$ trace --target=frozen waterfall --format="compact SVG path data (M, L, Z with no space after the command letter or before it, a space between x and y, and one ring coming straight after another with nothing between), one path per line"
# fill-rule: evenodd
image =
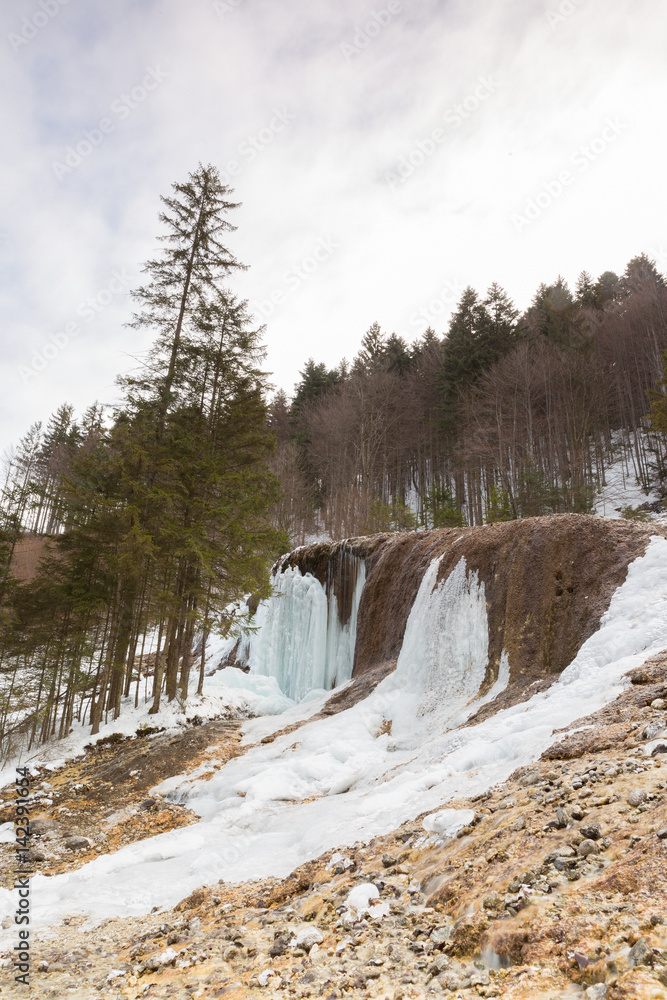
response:
M338 600L333 583L326 587L311 573L302 574L298 567L280 568L274 579L274 592L267 601L261 602L254 619L256 631L247 635L243 644L242 655L251 672L274 677L285 695L297 701L313 690L329 690L351 678L353 669L359 604L365 581L365 565L362 559L346 553L347 569L354 580L350 612L346 622L342 622Z

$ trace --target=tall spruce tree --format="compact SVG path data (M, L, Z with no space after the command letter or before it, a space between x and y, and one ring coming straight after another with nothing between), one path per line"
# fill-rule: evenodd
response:
M223 184L216 167L200 165L187 182L172 184L174 196L161 198L166 210L160 213L159 220L168 231L157 238L167 244L160 255L146 262L143 269L150 280L131 294L139 307L131 326L137 329L147 328L158 333L158 347L168 363L161 368L159 379L150 387L157 392L159 403L157 430L161 435L177 373L183 332L199 311L224 306L226 279L236 270L244 268L221 241L221 235L236 229L226 218L226 213L239 205L229 200L231 189Z
M82 714L85 690L94 733L106 715L116 718L133 680L137 680L146 637L158 633L152 709L157 710L164 685L168 699L187 694L194 635L231 626L227 607L248 591L268 593L268 568L282 541L269 522L277 496L277 481L267 466L274 444L268 423L261 331L253 326L245 302L238 301L226 287L226 279L241 266L221 242L221 233L233 229L224 216L233 205L214 168L200 166L185 184L174 184L175 197L163 199L166 249L143 268L150 280L134 294L140 305L132 325L152 330L157 339L137 372L118 380L126 395L108 429L97 406L89 408L79 429L69 408L63 408L40 441L39 461L44 450L48 479L38 523L62 524L63 532L51 543L37 579L12 591L0 653L31 664L37 672L35 708L30 718L43 739L67 730L75 713ZM52 463L60 447L67 461Z

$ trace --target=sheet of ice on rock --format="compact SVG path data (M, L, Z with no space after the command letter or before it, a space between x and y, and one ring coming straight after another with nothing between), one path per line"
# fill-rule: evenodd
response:
M124 848L113 855L100 857L75 872L50 878L37 875L32 882L34 924L54 923L69 914L86 913L96 920L116 915L147 913L154 906L171 906L201 884L287 874L299 864L326 851L386 832L423 812L441 812L452 797L473 794L505 779L516 767L536 759L550 743L553 730L601 707L621 692L621 675L667 645L667 539L653 538L644 556L631 563L625 583L616 591L600 626L552 688L471 728L448 729L476 707L465 705L471 688L461 668L481 672L486 628L482 585L460 564L445 583L435 585L437 566L429 567L412 610L397 670L366 699L344 713L313 722L231 761L209 781L177 782L171 794L199 813L202 822ZM0 917L14 911L14 894L0 892ZM448 698L432 698L433 683L454 694ZM392 722L391 735L387 734L384 719Z

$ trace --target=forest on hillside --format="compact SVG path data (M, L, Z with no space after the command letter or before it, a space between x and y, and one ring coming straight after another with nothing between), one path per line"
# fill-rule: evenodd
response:
M202 692L208 636L235 628L243 595L268 595L270 566L279 553L312 537L340 538L375 532L486 523L548 513L590 512L610 461L623 454L646 489L667 487L667 402L664 360L667 356L667 285L647 255L632 258L623 274L581 275L572 293L563 279L540 287L523 315L496 283L484 295L466 287L444 335L429 329L413 344L371 325L354 360L333 368L309 358L291 399L282 390L271 396L269 377L262 369L264 329L255 327L247 306L228 287L240 264L222 242L234 204L215 167L200 166L163 201L161 248L144 266L145 284L131 293L136 309L131 325L152 332L155 343L133 373L118 379L120 400L112 410L93 403L79 419L65 402L44 426L36 422L6 458L0 498L0 733L6 755L16 740L28 745L67 734L75 720L89 723L96 734L103 720L118 718L124 699L146 697L150 675L152 710L187 694L193 668Z
M284 489L276 524L298 543L322 531L334 539L372 532L483 523L544 514L593 511L595 496L605 483L605 467L622 457L644 489L662 493L666 475L664 435L658 417L664 390L664 353L667 348L667 286L653 261L644 253L632 259L621 277L607 270L596 280L583 271L573 293L562 278L539 287L529 308L521 316L504 290L494 282L485 295L466 287L443 337L430 328L412 345L395 334L384 336L376 322L368 329L355 360L332 369L309 358L292 399L278 392L271 405L271 425L278 443L274 467Z
M288 541L274 529L271 513L279 495L279 484L269 467L274 441L268 425L267 378L260 368L264 349L244 303L229 290L228 282L241 265L221 242L233 227L226 217L235 207L214 166L200 166L185 183L174 183L172 196L162 198L160 251L144 264L145 284L132 293L136 310L131 325L154 335L153 345L133 374L119 379L120 403L107 415L94 403L77 422L70 405L62 405L44 430L35 424L9 458L2 492L0 534L0 728L5 756L16 739L24 744L68 733L74 720L87 720L96 734L103 719L118 717L124 697L139 702L144 658L152 654L152 711L158 712L163 694L168 702L187 696L192 667L197 667L202 691L207 636L213 628L223 632L232 625L232 607L244 593L268 594L268 567ZM20 579L12 569L19 551L37 541L38 564ZM195 635L201 655L195 664Z

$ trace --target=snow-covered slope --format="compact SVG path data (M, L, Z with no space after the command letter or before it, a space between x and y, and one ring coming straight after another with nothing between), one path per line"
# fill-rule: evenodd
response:
M639 546L645 552L631 562L598 627L580 647L573 659L548 688L520 704L509 704L475 725L460 727L481 705L495 697L511 681L512 652L502 651L493 678L488 671L492 616L491 585L463 554L442 553L428 562L409 612L396 668L364 700L339 714L305 723L298 731L252 747L219 770L210 780L171 778L161 789L200 814L201 823L173 831L99 858L72 873L50 878L35 876L32 885L34 923L43 925L80 911L97 920L114 915L147 913L153 906L170 906L201 884L287 874L299 864L329 849L388 832L407 819L439 809L457 796L474 794L506 778L516 767L534 760L551 743L553 731L602 706L619 694L624 673L667 645L667 540L660 535ZM14 893L0 891L0 916L14 912ZM245 724L258 736L259 719ZM425 827L436 830L440 821L430 819ZM447 558L454 565L443 573Z

